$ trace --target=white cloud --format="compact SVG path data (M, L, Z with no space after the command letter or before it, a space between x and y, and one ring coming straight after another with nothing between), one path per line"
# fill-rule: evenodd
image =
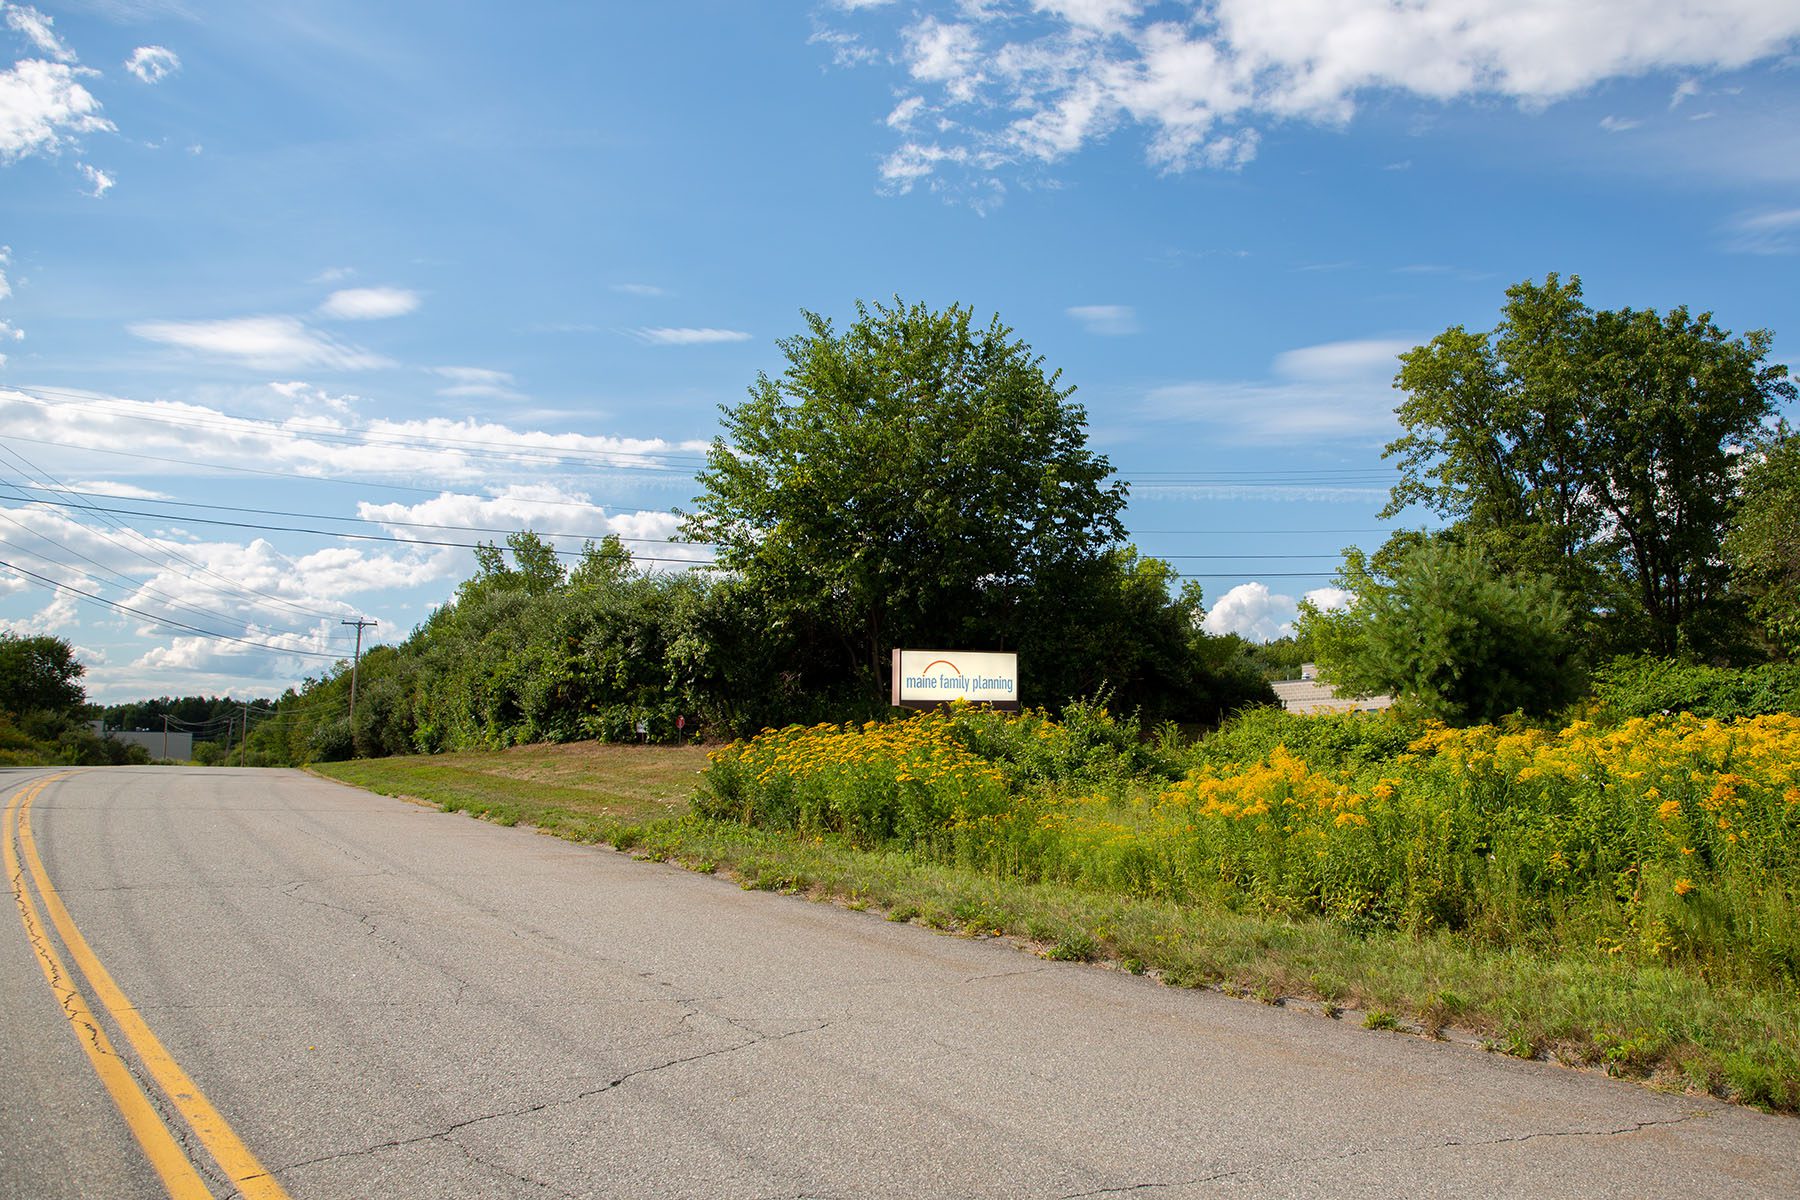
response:
M92 492L114 497L149 500L169 499L165 493L126 482L107 480L69 480L64 486L73 491L80 492Z
M1415 343L1400 340L1362 339L1298 348L1276 356L1270 380L1203 380L1171 384L1152 389L1146 396L1142 411L1151 418L1207 424L1224 439L1244 444L1278 445L1301 439L1324 440L1385 441L1395 432L1393 378L1399 368L1395 356Z
M137 337L243 363L258 368L283 370L312 367L339 370L373 369L392 365L390 360L334 340L310 328L296 318L285 316L259 316L205 321L152 321L133 324L128 330Z
M738 342L749 340L752 334L741 331L713 328L677 328L657 327L634 329L631 334L639 340L651 345L693 345Z
M1275 359L1274 368L1278 374L1295 380L1326 382L1340 381L1350 377L1378 375L1390 381L1399 368L1398 355L1414 348L1418 344L1412 341L1385 339L1361 339L1327 343L1283 352Z
M405 289L386 287L341 289L328 296L317 311L327 317L348 320L370 320L391 318L411 313L420 306L419 293Z
M6 245L0 245L0 301L10 298L12 291L10 283L5 272L5 268L11 265L11 247Z
M429 369L432 373L452 381L451 386L439 390L439 395L450 397L484 397L509 400L525 399L524 395L516 390L514 376L508 372L486 368L462 366L442 366Z
M1616 133L1625 132L1642 126L1642 120L1614 116L1609 114L1601 119L1599 123L1600 128L1610 133Z
M327 267L308 281L317 284L326 284L338 282L356 275L355 268L341 266Z
M494 369L468 366L441 366L431 368L433 373L463 384L510 385L515 381L511 373Z
M1727 248L1734 252L1762 255L1787 255L1800 252L1800 208L1762 212L1741 217L1728 227Z
M272 384L271 391L290 400L293 416L272 422L251 420L204 406L174 401L138 401L96 395L89 400L48 403L0 386L0 426L13 436L51 445L92 469L79 452L130 447L134 452L237 466L250 462L271 470L337 477L348 475L501 484L514 477L541 478L559 467L591 476L598 470L614 470L649 483L691 483L685 460L680 469L648 474L635 468L671 466L671 454L690 458L709 449L709 441L611 437L515 428L493 421L438 418L369 421L357 430L330 410L322 392L307 383ZM56 475L60 460L38 464Z
M1067 315L1081 323L1088 333L1105 336L1121 336L1139 332L1134 308L1122 305L1088 305L1070 307L1065 310Z
M609 284L611 291L622 294L652 298L666 297L669 293L666 289L656 285L632 282Z
M10 28L21 35L37 50L62 63L73 63L77 58L55 33L53 19L29 5L9 4L0 6L4 11L6 23Z
M863 44L858 36L852 33L817 27L808 39L808 45L823 45L831 48L833 64L840 67L857 66L877 61L882 57L879 51Z
M540 484L514 484L487 496L450 492L417 504L359 504L359 516L388 524L394 536L412 539L442 537L441 533L420 526L446 526L494 529L529 529L548 538L563 551L578 551L584 539L597 542L607 534L618 536L643 565L661 568L710 562L713 553L708 548L670 541L681 520L668 510L605 511L593 505L587 492ZM499 541L498 535L485 535L485 540ZM456 534L459 538L482 535Z
M1682 81L1672 92L1668 105L1669 110L1673 111L1688 99L1703 94L1703 89L1698 79L1689 78Z
M922 97L914 95L900 100L883 121L887 126L894 129L904 131L910 130L914 120L925 105Z
M0 630L17 635L52 634L64 636L72 629L81 625L81 603L78 597L66 591L55 591L44 608L26 617L14 620L0 620ZM38 574L46 574L38 568L44 564L9 550L10 560L27 559L19 564ZM43 586L20 576L11 576L27 585L24 590Z
M1292 596L1273 592L1262 582L1248 582L1232 588L1213 605L1204 618L1203 629L1214 636L1233 633L1252 641L1265 642L1293 635L1295 620L1298 614L1298 601ZM1353 598L1350 592L1334 587L1323 587L1305 592L1302 597L1324 611L1346 607Z
M100 104L79 81L80 76L92 73L60 62L25 60L0 73L0 163L9 163L33 154L53 154L75 143L82 134L115 130L113 123L100 115Z
M180 58L172 51L159 45L137 47L123 65L126 69L144 83L157 84L180 69Z
M88 182L90 189L87 194L95 198L102 196L115 185L116 180L105 172L85 163L79 163L76 169Z
M905 58L912 78L920 82L941 84L951 102L972 101L984 78L981 72L981 41L975 27L969 24L941 22L932 17L927 17L905 30Z
M1680 0L1436 0L1205 0L1152 4L1131 0L937 0L903 25L893 55L914 90L888 117L905 140L882 164L882 181L896 190L945 169L985 172L1060 159L1125 127L1144 133L1146 161L1161 170L1236 169L1255 156L1262 126L1294 120L1338 126L1352 119L1364 97L1397 93L1435 102L1495 98L1535 110L1613 80L1661 72L1730 70L1790 52L1800 32L1800 9L1785 0L1723 0L1703 6ZM938 139L927 143L906 134L920 110L938 114ZM1671 108L1702 89L1691 77L1675 88ZM859 36L839 30L813 40L834 42Z

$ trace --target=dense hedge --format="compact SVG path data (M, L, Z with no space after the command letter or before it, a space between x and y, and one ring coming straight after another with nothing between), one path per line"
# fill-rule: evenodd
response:
M349 715L348 663L282 696L275 716L254 729L250 761L275 764L578 740L637 741L640 722L650 741L737 736L792 722L864 720L887 715L838 639L798 617L773 613L760 593L731 578L637 572L616 544L594 548L569 572L529 536L515 538L515 563L509 566L496 552L481 556L481 570L402 644L371 649L360 662L354 726ZM1187 601L1169 596L1163 567L1122 554L1062 643L1019 651L1034 697L1058 709L1082 697L1107 696L1115 707L1154 720L1214 724L1225 714L1275 697L1236 639L1212 638L1199 631Z
M1688 712L1703 718L1751 717L1783 713L1800 715L1800 663L1770 663L1742 669L1714 667L1646 657L1622 658L1596 672L1593 692L1600 718L1607 720L1622 720L1665 713Z

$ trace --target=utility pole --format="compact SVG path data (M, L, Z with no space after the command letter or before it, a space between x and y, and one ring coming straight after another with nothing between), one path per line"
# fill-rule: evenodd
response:
M344 620L339 623L345 626L354 626L356 630L356 648L353 656L352 677L350 692L350 719L352 742L354 747L354 717L356 697L358 668L360 656L360 646L364 629L376 626L377 622L373 620L365 620L359 617L356 621Z
M249 721L248 716L248 709L247 704L242 706L243 720L243 728L240 743L240 767L247 766L247 741Z
M167 761L168 757L169 717L166 713L163 716L164 727L163 734L162 758Z

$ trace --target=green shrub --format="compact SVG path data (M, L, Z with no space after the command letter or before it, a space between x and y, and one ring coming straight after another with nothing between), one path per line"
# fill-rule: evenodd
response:
M1770 664L1741 669L1723 668L1648 657L1625 657L1614 660L1595 674L1594 698L1600 720L1611 722L1666 713L1689 712L1701 718L1745 718L1779 713L1800 714L1800 663Z

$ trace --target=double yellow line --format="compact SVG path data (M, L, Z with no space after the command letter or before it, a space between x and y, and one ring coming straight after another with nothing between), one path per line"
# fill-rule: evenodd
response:
M136 1054L143 1068L244 1200L288 1200L288 1195L243 1143L222 1116L160 1042L103 966L73 921L45 871L30 828L30 804L50 785L69 776L67 772L36 781L13 795L4 812L3 860L27 936L51 989L60 1002L80 1045L173 1200L211 1200L211 1191L91 1009L44 926L31 891L34 886L50 920L100 1008L110 1017Z

